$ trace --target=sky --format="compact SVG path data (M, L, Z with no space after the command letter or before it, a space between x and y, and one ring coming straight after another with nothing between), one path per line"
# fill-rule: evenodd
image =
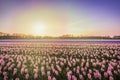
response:
M120 35L120 0L0 0L0 32L15 33L20 33L36 35L40 35L57 36L67 34L79 35L84 36L84 35L91 36L108 36Z

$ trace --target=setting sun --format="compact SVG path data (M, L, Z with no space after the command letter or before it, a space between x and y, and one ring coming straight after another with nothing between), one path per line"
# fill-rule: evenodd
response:
M33 24L33 34L36 35L43 35L45 31L45 25L44 24L39 22L40 23L37 23Z

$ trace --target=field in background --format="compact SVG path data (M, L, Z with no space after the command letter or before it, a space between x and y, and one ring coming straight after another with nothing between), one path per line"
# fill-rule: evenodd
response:
M120 42L118 41L60 41L43 41L1 41L0 44L0 80L48 80L109 80L120 80Z

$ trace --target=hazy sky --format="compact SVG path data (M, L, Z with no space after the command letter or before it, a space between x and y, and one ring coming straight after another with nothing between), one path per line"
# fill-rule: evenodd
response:
M22 33L40 35L52 35L54 36L66 34L85 35L109 35L111 36L116 35L120 35L120 0L39 0L41 1L35 0L0 0L0 32L17 33Z

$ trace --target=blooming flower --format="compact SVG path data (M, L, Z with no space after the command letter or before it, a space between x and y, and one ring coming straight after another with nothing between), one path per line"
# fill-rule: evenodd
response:
M25 75L25 78L28 80L29 79L29 74L28 73ZM35 76L36 77L36 76ZM36 78L35 79L36 79Z

